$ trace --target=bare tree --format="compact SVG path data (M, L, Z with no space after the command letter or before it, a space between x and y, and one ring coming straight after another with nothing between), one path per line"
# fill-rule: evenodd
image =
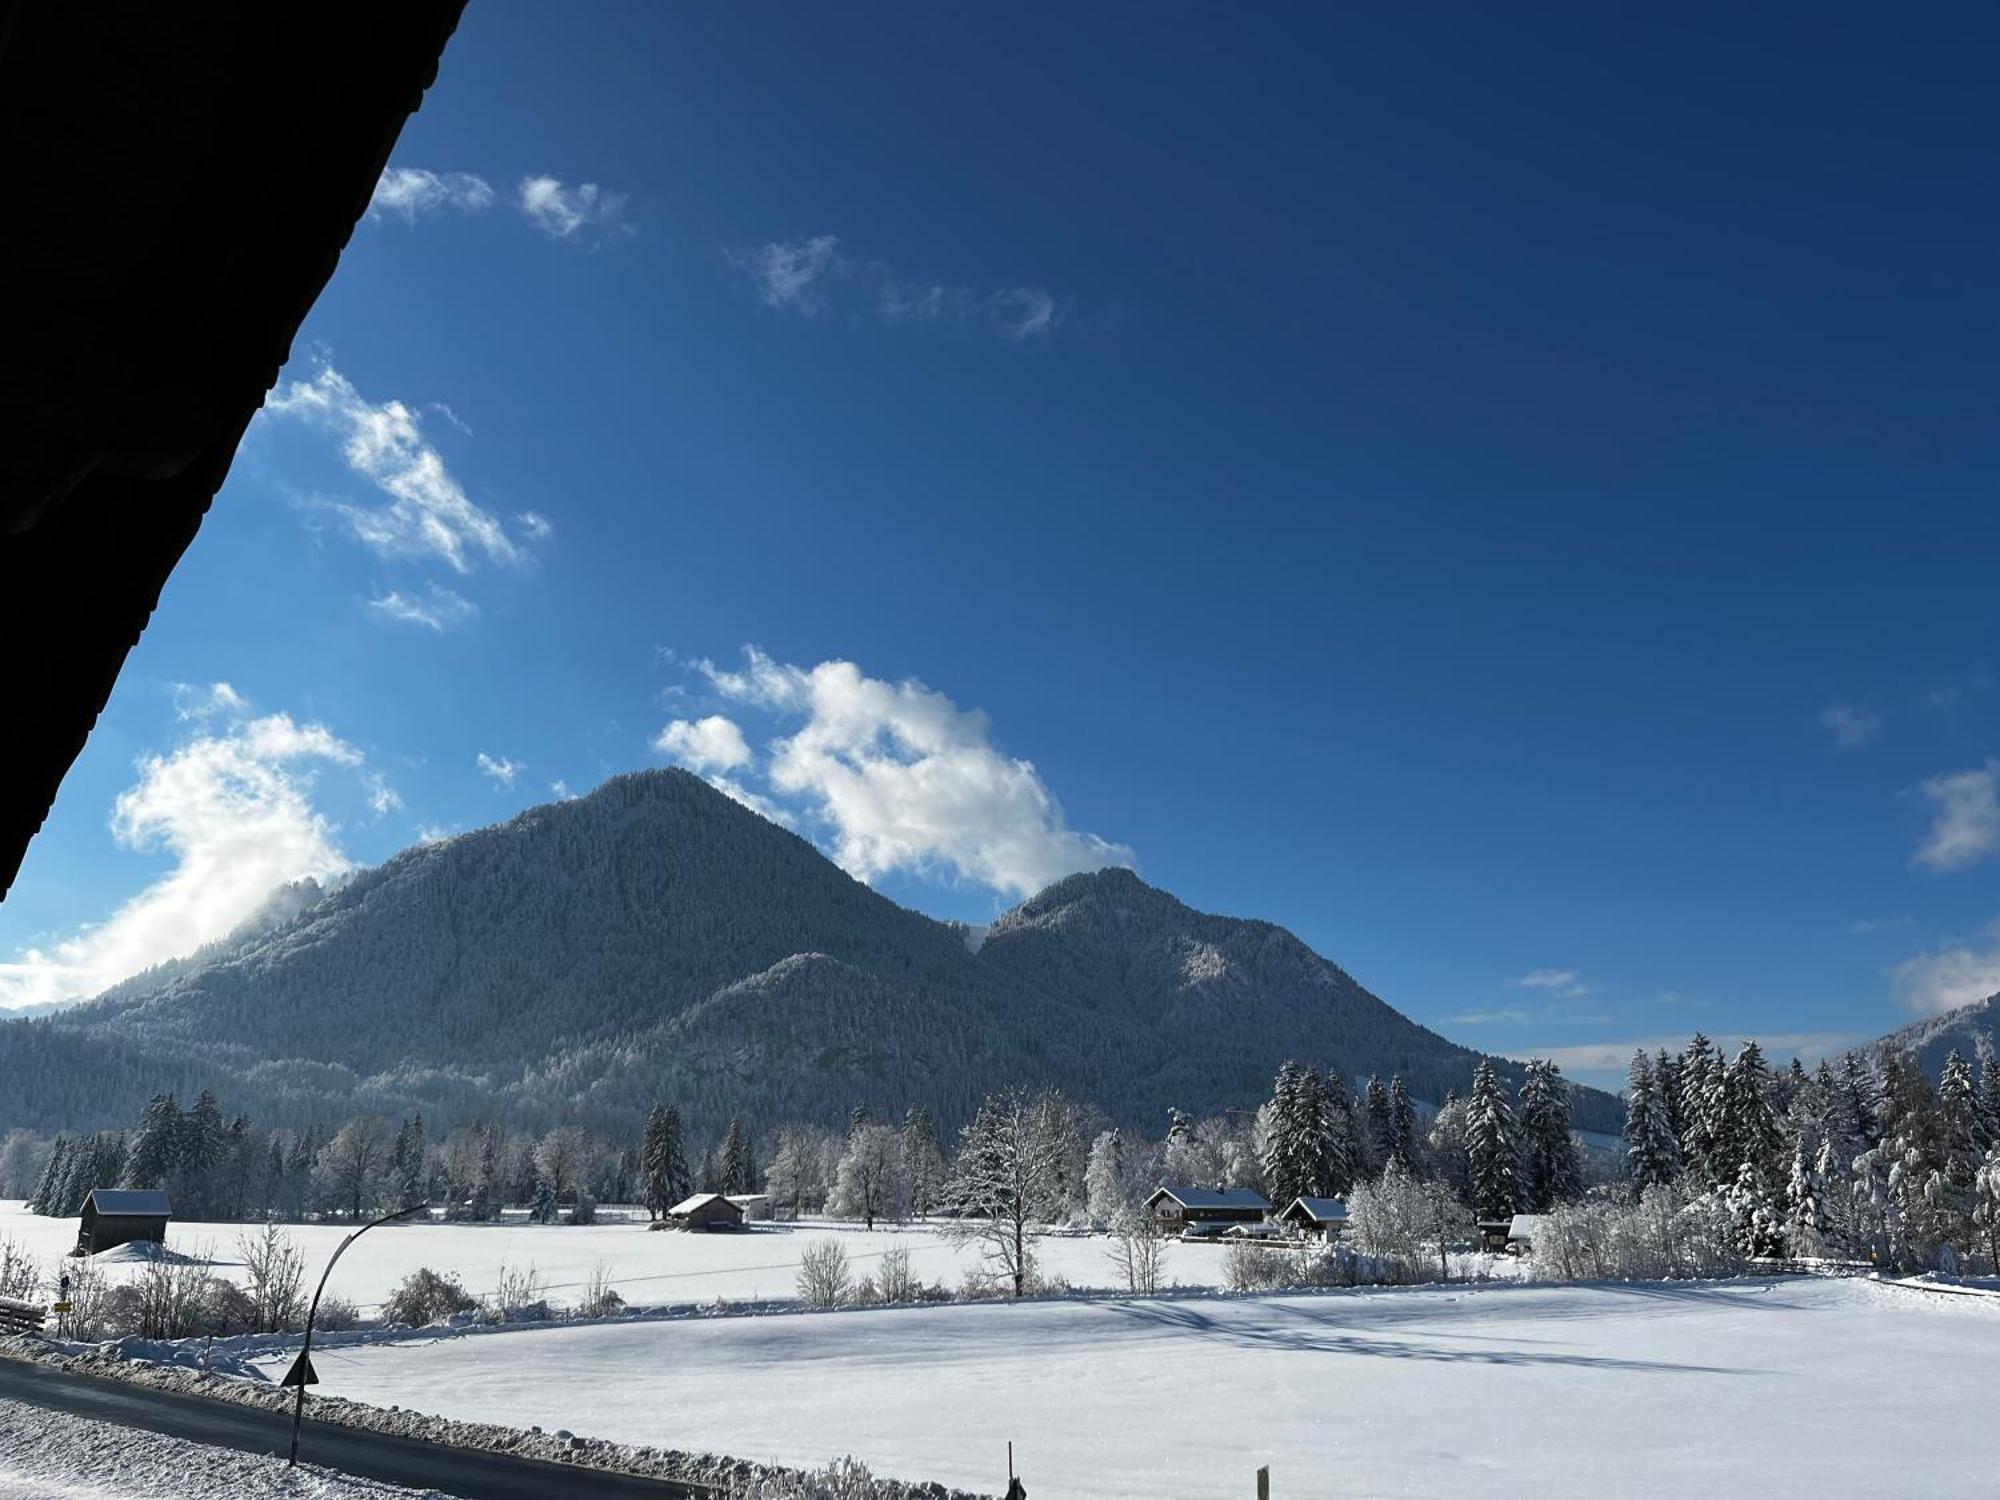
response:
M828 1205L831 1212L843 1218L861 1218L871 1231L877 1216L900 1216L905 1210L908 1191L900 1139L895 1131L885 1125L865 1124L854 1129L837 1168L834 1191Z
M239 1237L239 1249L245 1269L258 1332L287 1331L301 1323L304 1307L302 1287L305 1271L303 1252L274 1224L266 1223L259 1231L246 1231Z
M1160 1290L1165 1264L1165 1244L1151 1218L1140 1213L1131 1213L1122 1218L1114 1229L1108 1256L1132 1293L1151 1295Z
M963 1134L947 1197L958 1215L947 1232L958 1240L980 1242L1017 1297L1025 1293L1033 1273L1033 1240L1055 1204L1063 1144L1045 1127L1046 1112L1020 1091L988 1098Z
M591 1156L591 1144L584 1132L575 1125L564 1125L551 1130L539 1142L535 1151L536 1168L558 1202L573 1194Z
M385 1118L371 1115L352 1118L333 1136L319 1154L317 1169L327 1196L335 1203L346 1205L353 1220L360 1220L364 1207L378 1200L383 1176L394 1142L395 1130Z
M837 1307L849 1300L852 1290L852 1279L847 1254L837 1240L827 1237L814 1240L806 1246L797 1275L797 1288L802 1299L812 1307Z

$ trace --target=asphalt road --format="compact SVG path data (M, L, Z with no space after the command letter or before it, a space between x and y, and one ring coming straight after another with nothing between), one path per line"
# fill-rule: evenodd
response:
M720 1492L684 1484L453 1447L308 1419L301 1435L300 1459L365 1478L477 1500L660 1500L670 1497L710 1497ZM71 1374L43 1365L0 1357L0 1397L220 1447L282 1457L289 1451L291 1419L259 1408L156 1389L133 1383Z

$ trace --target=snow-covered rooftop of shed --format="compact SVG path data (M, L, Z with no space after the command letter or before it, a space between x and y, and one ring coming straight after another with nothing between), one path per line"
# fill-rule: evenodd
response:
M692 1196L675 1205L668 1211L670 1216L682 1216L693 1212L713 1201L731 1202L724 1195L715 1193L701 1193Z
M97 1188L91 1190L88 1200L99 1215L134 1216L170 1216L171 1210L167 1192L159 1189L119 1189Z
M1295 1208L1300 1208L1315 1220L1325 1222L1346 1220L1349 1215L1348 1207L1342 1199L1328 1197L1300 1196L1286 1209L1287 1215Z

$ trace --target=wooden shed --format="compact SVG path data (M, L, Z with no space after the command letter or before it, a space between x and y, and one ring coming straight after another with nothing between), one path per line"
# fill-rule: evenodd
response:
M754 1222L770 1221L773 1217L770 1195L765 1193L729 1194L729 1200L741 1209L745 1221Z
M1511 1216L1507 1218L1478 1220L1475 1225L1482 1249L1489 1253L1501 1253L1507 1250L1513 1227L1513 1220Z
M694 1231L736 1230L744 1221L744 1209L723 1194L705 1193L687 1198L669 1210L668 1219L680 1229Z
M167 1193L159 1189L116 1189L92 1188L83 1206L76 1249L78 1254L95 1254L129 1242L146 1241L162 1245L171 1211Z

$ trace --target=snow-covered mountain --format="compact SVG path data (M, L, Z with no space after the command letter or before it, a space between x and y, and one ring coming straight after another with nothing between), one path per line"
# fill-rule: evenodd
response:
M846 875L809 844L678 770L618 776L586 798L534 808L504 824L409 850L329 891L292 891L244 933L51 1019L0 1024L0 1127L73 1128L125 1123L155 1089L208 1087L265 1123L299 1123L363 1110L422 1111L437 1124L483 1114L531 1127L562 1119L627 1127L657 1098L671 1098L704 1131L737 1114L758 1128L786 1118L838 1118L860 1102L887 1116L922 1101L947 1122L963 1119L987 1091L1012 1083L1056 1084L1131 1124L1159 1130L1170 1105L1194 1112L1256 1105L1284 1057L1407 1078L1420 1098L1467 1086L1477 1056L1402 1016L1281 927L1201 914L1121 869L1070 877L1020 905L972 944L967 929L904 909ZM1615 1129L1617 1100L1580 1090L1578 1126Z
M1938 1015L1917 1020L1883 1037L1862 1050L1871 1053L1884 1048L1914 1054L1925 1073L1934 1080L1940 1075L1946 1057L1956 1048L1971 1064L2000 1057L2000 993Z

